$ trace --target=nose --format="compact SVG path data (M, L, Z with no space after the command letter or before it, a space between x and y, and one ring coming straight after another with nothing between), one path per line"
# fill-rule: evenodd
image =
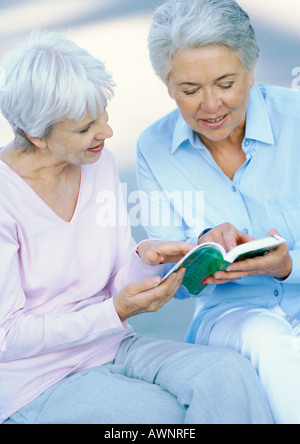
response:
M222 102L217 93L213 90L206 90L203 92L203 96L202 100L201 105L202 110L208 113L212 114L216 114L216 113L222 105Z
M104 115L97 120L97 124L96 129L95 139L100 140L110 138L113 136L113 131L109 124L108 123L108 117Z

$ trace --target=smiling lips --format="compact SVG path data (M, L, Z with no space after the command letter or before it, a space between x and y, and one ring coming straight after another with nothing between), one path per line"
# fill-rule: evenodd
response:
M95 153L99 153L103 148L104 146L104 142L101 143L101 144L95 147L91 148L90 147L87 151Z
M226 115L224 115L215 119L201 119L201 120L205 125L210 127L211 128L217 128L221 127L224 123L228 115L227 113Z

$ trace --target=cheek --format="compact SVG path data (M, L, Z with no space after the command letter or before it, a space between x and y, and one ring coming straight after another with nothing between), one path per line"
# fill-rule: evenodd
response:
M191 100L187 101L181 98L175 98L176 103L182 115L193 117L196 113L199 107L199 101L195 101Z
M250 92L250 88L249 90L245 87L241 87L231 95L227 96L225 100L224 98L224 103L226 103L228 107L230 107L233 109L243 109L247 106L249 98Z

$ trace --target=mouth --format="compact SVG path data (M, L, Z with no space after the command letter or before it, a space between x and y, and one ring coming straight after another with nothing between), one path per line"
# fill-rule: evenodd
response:
M90 148L87 150L88 152L99 153L104 147L104 142L101 143L101 144L94 147Z
M222 116L221 116L214 119L201 119L201 120L204 124L205 125L211 128L217 128L221 127L225 123L226 119L229 114L227 114Z

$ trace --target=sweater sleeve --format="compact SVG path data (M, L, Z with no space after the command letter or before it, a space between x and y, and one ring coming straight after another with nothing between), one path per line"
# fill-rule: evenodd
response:
M82 345L94 340L121 332L126 328L121 322L115 310L113 302L110 298L75 311L65 312L55 312L42 315L38 315L26 307L26 296L21 286L19 260L19 247L16 224L6 217L6 223L1 222L0 233L0 248L1 252L0 261L0 346L0 362L28 357L59 350L68 349Z

